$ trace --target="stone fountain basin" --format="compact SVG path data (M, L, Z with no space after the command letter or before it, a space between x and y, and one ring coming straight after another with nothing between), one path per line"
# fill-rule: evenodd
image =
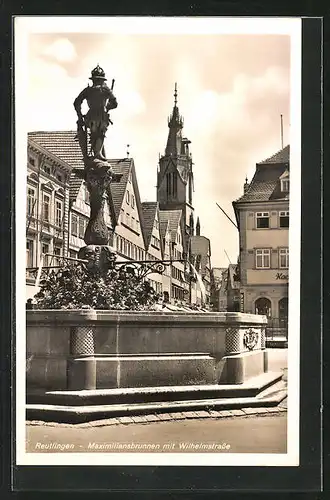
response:
M265 316L232 312L182 312L70 310L27 310L26 337L27 365L27 392L37 390L72 390L121 388L227 384L243 384L250 378L268 372L267 351L265 347L264 331L267 321ZM78 331L82 340L85 332L92 333L92 350L90 342L87 349L82 341L73 347L73 334ZM246 345L246 332L254 333L255 346Z

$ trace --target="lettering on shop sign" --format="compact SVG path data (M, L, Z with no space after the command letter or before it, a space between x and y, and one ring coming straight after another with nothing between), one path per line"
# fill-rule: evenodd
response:
M276 276L275 279L278 280L288 280L289 277L288 274L285 274L281 272L277 273L276 272Z

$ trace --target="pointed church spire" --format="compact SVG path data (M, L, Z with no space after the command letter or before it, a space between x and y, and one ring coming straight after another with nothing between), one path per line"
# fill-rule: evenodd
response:
M174 96L174 105L171 116L169 117L168 122L169 131L167 143L165 151L165 156L172 156L176 157L181 151L181 146L182 136L181 132L183 127L183 118L180 116L179 111L177 104L177 95L178 97L177 88L177 83L175 83Z
M196 235L199 236L200 236L200 221L199 217L197 217L196 230Z

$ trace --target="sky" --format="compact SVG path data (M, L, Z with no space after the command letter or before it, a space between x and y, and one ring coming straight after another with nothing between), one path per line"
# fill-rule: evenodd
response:
M202 234L211 239L212 267L227 267L229 258L233 264L238 259L238 231L218 208L216 202L234 219L232 201L242 195L245 177L251 180L257 163L277 152L281 147L280 115L283 115L284 146L289 143L290 113L290 39L289 35L171 34L87 33L54 32L29 34L27 47L26 124L28 131L45 130L75 130L77 117L73 107L73 100L88 83L91 70L98 64L104 69L110 86L113 78L118 107L110 113L114 125L109 127L105 145L108 158L125 158L128 144L130 156L134 158L142 202L156 200L156 174L159 155L164 155L168 131L167 119L173 109L175 81L178 89L178 107L184 119L183 135L191 141L190 150L192 154L195 186L193 201L195 212L200 218Z

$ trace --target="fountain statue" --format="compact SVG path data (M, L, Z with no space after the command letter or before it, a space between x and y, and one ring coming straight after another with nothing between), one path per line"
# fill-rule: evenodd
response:
M85 180L90 197L90 218L83 239L88 247L88 252L84 247L79 253L89 255L92 259L93 248L97 248L99 253L105 253L108 257L109 251L113 254L114 250L108 246L109 238L108 229L104 220L104 195L105 191L110 197L110 183L119 181L122 176L114 173L106 157L104 143L106 132L110 123L109 110L117 108L117 101L113 93L114 81L113 79L111 89L106 85L105 72L98 64L91 73L92 86L87 86L77 97L73 103L78 116L77 125L77 138L83 155L84 169L73 169L76 174ZM89 108L86 115L82 114L81 106L85 100ZM93 258L95 262L101 262L105 259ZM115 262L113 256L108 262Z

